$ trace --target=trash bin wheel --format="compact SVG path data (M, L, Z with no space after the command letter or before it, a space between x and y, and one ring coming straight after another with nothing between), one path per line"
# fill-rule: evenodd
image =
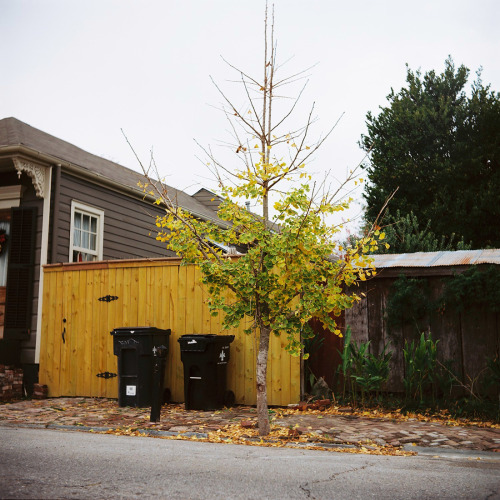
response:
M171 392L169 388L165 388L163 392L163 404L169 404L171 401Z
M235 395L233 391L227 390L224 394L224 405L228 407L230 407L234 405L235 403Z

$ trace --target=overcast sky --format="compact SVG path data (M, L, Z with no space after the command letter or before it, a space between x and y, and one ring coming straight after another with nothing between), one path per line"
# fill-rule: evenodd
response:
M14 117L84 149L139 171L139 167L119 129L123 129L143 159L147 160L153 146L157 165L169 184L192 193L202 186L215 185L199 159L200 151L193 139L206 146L230 140L227 124L217 107L222 102L209 76L234 96L233 71L222 61L221 56L252 75L260 77L262 64L264 0L73 0L0 0L0 117ZM343 118L310 168L319 174L329 170L339 180L364 157L356 143L365 129L365 114L384 104L391 87L399 91L406 78L405 62L413 69L442 71L448 55L474 72L482 65L482 80L500 90L499 37L500 2L496 0L360 0L353 2L330 0L274 0L279 60L289 60L283 69L283 76L318 63L312 70L303 100L305 106L316 102L317 132L325 131L344 113ZM290 128L305 122L299 112L290 123Z

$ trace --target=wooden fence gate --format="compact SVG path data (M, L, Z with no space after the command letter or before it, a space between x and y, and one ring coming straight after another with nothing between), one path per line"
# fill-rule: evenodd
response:
M117 359L113 352L113 339L109 332L118 327L152 326L172 330L164 386L170 389L173 401L180 402L184 400L183 368L178 340L182 334L229 334L234 335L227 372L227 388L235 393L237 403L252 405L256 403L255 367L257 344L254 336L244 334L242 325L237 329L222 331L220 316L210 316L206 301L209 296L201 284L199 270L194 266L181 266L178 258L148 260L108 261L99 263L55 264L44 267L43 313L40 352L40 383L48 385L50 396L83 396L116 398L118 394ZM286 339L273 336L271 340L268 367L268 400L270 405L284 405L298 402L300 397L300 358L290 356L285 350Z

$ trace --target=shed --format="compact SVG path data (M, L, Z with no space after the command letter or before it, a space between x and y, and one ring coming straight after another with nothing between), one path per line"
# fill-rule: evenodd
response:
M492 269L500 273L500 249L489 249L485 250L424 252L408 254L373 255L377 274L373 279L359 284L355 292L366 294L365 298L345 313L345 324L351 327L353 340L359 342L371 341L370 351L378 355L389 342L393 353L390 378L387 385L387 391L403 392L404 365L402 352L405 340L410 342L418 337L420 331L430 332L434 340L438 340L438 358L441 363L448 363L460 380L465 383L478 380L485 369L488 360L500 354L500 304L495 305L486 294L488 290L477 290L466 298L462 307L454 307L446 303L443 296L454 277L474 270L487 273ZM406 303L400 293L400 303L394 300L398 281L403 275L408 281ZM478 288L486 285L481 281L476 279ZM412 285L415 295L411 296Z

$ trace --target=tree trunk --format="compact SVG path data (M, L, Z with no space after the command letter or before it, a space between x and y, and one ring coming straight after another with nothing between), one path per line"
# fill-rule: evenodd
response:
M267 400L267 383L266 385L268 352L269 348L270 330L267 328L260 328L259 347L257 358L256 372L257 390L257 404L258 424L259 434L262 436L268 435L270 431L270 427Z

